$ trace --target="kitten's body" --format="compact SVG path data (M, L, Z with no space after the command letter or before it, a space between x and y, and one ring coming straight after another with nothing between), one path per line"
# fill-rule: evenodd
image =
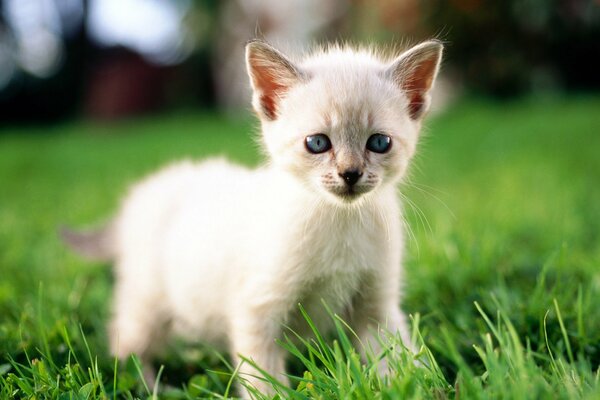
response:
M248 66L254 90L254 106L261 119L263 140L271 161L257 170L249 170L221 160L173 165L135 186L104 239L104 247L116 261L117 280L111 338L112 351L122 359L132 353L148 358L159 346L161 339L173 333L223 346L239 361L238 354L250 358L275 377L284 379L284 357L275 339L281 338L284 324L302 334L307 328L296 306L301 303L321 330L327 331L331 322L322 305L322 300L349 322L364 342L376 345L370 336L377 325L399 333L410 347L405 317L399 309L400 296L402 239L400 210L395 188L414 152L422 115L427 107L429 91L438 68L442 48L436 41L420 45L389 64L366 52L338 49L322 53L295 65L265 43L253 42L247 48ZM269 390L260 380L250 376L257 372L247 364L241 367L251 383L263 390ZM308 141L317 137L330 143L329 149L312 148ZM386 142L368 143L383 132L392 146L382 147Z
M182 163L174 165L138 185L127 199L114 227L117 246L128 251L117 265L117 293L123 289L123 299L116 304L117 313L139 299L139 314L152 309L151 321L145 321L140 329L146 330L148 322L159 327L169 320L177 333L222 344L229 337L237 319L247 313L264 312L263 318L278 325L284 322L301 329L306 327L298 318L299 301L320 324L329 318L317 318L322 314L321 299L342 315L350 316L360 287L369 282L372 274L382 274L381 265L400 264L400 218L394 189L365 202L361 207L341 208L326 202L302 188L295 180L268 167L253 171L218 160L198 164ZM398 274L387 270L386 278L399 285ZM139 344L143 333L136 333L135 339ZM162 309L165 319L155 312ZM206 190L213 192L214 196L206 196Z

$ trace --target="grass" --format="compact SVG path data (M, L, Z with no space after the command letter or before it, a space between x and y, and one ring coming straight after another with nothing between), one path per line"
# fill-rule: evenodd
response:
M281 398L328 398L385 399L405 398L458 399L600 398L600 97L573 97L564 99L528 99L506 103L468 100L429 120L417 159L402 192L410 200L405 207L410 232L407 245L405 298L403 308L413 315L415 334L422 345L419 360L426 360L426 367L416 367L412 356L402 351L397 337L385 338L392 373L385 379L376 375L372 361L363 365L347 338L353 334L339 321L336 341L282 342L294 362L292 388L278 387ZM183 112L103 125L79 121L51 127L7 127L0 129L0 398L149 398L156 392L141 381L137 359L120 366L108 355L105 328L113 279L109 267L81 262L61 245L55 233L60 224L79 226L97 222L110 215L130 183L172 159L223 154L245 164L255 165L260 158L249 132L250 120L229 121L214 115ZM226 359L207 348L176 343L161 360L163 381L170 385L157 396L176 399L231 396L231 370Z

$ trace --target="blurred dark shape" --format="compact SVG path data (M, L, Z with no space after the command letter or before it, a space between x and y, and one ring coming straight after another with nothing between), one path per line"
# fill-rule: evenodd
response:
M166 105L166 92L173 67L188 58L194 47L194 43L184 22L185 17L190 11L192 3L188 0L89 0L86 24L88 36L99 48L94 64L90 64L84 103L85 114L96 119L113 119L157 110Z
M211 81L210 74L175 78L170 72L177 65L188 59L197 42L184 20L192 12L192 1L186 0L0 0L0 122L13 121L35 122L52 120L83 111L94 118L114 118L155 110L166 104L168 85L176 86L184 80L188 86L184 90L197 94L201 90L210 98L212 92L203 81ZM197 52L194 58L202 57L207 52ZM182 68L183 73L190 73L189 69Z
M550 93L568 90L600 90L600 64L596 55L600 53L600 0L509 0L503 1L469 0L377 0L202 0L0 0L0 123L8 121L32 122L54 120L82 112L95 118L116 118L172 107L220 106L234 112L249 107L249 93L242 45L249 39L261 36L285 51L308 47L315 41L346 40L388 46L413 44L421 40L436 37L446 42L445 60L434 98L441 101L440 109L464 87L469 92L502 97L531 93Z
M77 101L77 90L70 90L78 86L81 67L76 59L69 58L67 48L77 50L80 45L79 32L83 17L83 0L78 0L0 0L0 121L15 120L47 119L63 113L64 109Z
M442 72L444 77L450 76L468 91L498 97L514 96L526 93L555 92L564 90L593 91L600 89L600 63L596 55L600 53L600 0L509 0L503 1L469 0L431 0L427 1L407 0L381 0L376 2L365 0L355 0L349 17L350 23L345 27L346 33L362 41L374 39L380 43L415 42L432 37L436 37L446 42L445 58Z
M600 89L600 63L597 56L600 52L600 2L593 0L521 0L499 1L469 0L431 0L423 4L425 19L432 32L440 32L440 38L448 42L447 63L460 78L467 88L475 92L504 97L530 92L551 92L559 90L570 90L587 91Z
M169 67L152 65L139 55L124 48L118 48L107 52L98 60L90 71L85 99L85 114L96 119L112 119L157 110L165 104L165 97L166 83L169 77Z

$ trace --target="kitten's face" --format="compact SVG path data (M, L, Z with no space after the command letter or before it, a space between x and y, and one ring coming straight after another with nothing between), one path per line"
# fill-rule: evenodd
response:
M346 79L343 86L330 81L331 76L314 76L308 83L295 87L282 102L279 118L264 130L264 140L274 163L289 171L315 191L322 193L329 199L345 203L353 202L384 184L396 182L403 174L416 144L416 126L400 111L405 107L395 88L382 78L365 73L356 83Z
M404 175L407 165L415 150L423 107L411 110L411 99L394 78L388 66L375 59L370 54L339 51L310 58L301 64L292 66L296 79L287 87L283 96L279 92L274 99L265 98L263 94L255 89L254 105L262 112L263 141L275 165L293 174L310 190L319 193L329 200L341 204L351 204L385 185L394 184ZM419 102L426 105L428 98L420 97ZM271 85L271 89L280 89L278 85Z

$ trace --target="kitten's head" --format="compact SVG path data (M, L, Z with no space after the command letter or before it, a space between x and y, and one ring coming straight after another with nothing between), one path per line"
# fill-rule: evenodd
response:
M428 41L412 48L394 59L383 60L370 50L356 50L336 46L319 52L295 63L263 41L251 41L246 48L246 60L253 91L253 106L261 121L264 143L273 163L300 179L308 188L337 203L348 204L385 185L395 184L404 174L416 147L421 120L430 103L429 93L438 71L443 47L438 41Z

